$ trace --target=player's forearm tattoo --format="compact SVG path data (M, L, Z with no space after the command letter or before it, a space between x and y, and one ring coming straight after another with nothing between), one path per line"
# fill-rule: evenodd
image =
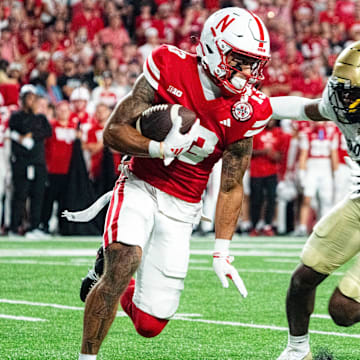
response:
M120 296L126 288L133 274L139 266L141 259L141 248L134 246L128 246L117 243L111 245L105 252L106 261L105 262L105 273L101 279L89 294L86 301L85 318L83 336L82 352L89 354L97 353L101 344L107 333L116 315Z
M223 156L222 174L221 187L221 191L225 192L229 192L237 184L241 184L243 176L247 168L248 168L252 152L252 145L253 143L252 138L248 138L239 141L230 145L228 149L224 151Z
M112 123L121 124L130 124L145 110L151 106L154 101L155 91L148 82L142 74L137 81L131 93L121 102L119 104L115 110L111 120Z

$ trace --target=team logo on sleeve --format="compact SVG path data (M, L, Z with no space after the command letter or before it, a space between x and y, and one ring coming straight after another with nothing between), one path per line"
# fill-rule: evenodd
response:
M239 121L246 121L251 118L251 117L253 113L253 109L251 104L247 102L243 102L239 101L232 106L232 114L235 119Z

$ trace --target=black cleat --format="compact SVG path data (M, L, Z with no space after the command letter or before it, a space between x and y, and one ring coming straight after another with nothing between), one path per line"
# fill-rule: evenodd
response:
M95 285L98 281L103 273L104 267L104 253L102 245L98 250L97 253L94 268L90 269L86 277L82 279L82 281L80 289L80 297L81 301L85 302L87 296L90 291Z

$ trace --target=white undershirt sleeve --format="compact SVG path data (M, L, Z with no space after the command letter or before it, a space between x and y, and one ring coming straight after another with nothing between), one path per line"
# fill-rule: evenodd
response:
M305 98L296 96L282 96L280 97L270 97L270 101L273 111L272 117L279 120L283 119L304 120L311 120L305 113L305 106L319 100L309 99Z

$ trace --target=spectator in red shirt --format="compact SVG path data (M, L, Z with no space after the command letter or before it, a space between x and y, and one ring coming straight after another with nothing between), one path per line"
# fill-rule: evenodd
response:
M303 69L302 76L297 78L293 80L291 94L294 95L313 98L321 97L322 92L324 88L324 82L323 78L320 73L319 69L319 65L314 61L305 63Z
M250 166L250 212L253 229L250 234L252 236L260 235L260 230L256 227L261 217L263 207L266 203L264 210L264 219L265 225L261 233L266 236L274 236L274 232L272 228L272 223L275 213L276 198L277 176L278 164L281 160L282 138L282 132L281 128L277 126L276 120L271 119L265 129L259 134L254 136L253 145L253 153Z
M77 32L81 27L85 27L87 30L87 35L89 40L92 41L94 38L97 32L104 28L104 24L99 11L95 7L95 2L92 0L82 0L82 9L74 15L71 24L71 31Z
M175 44L175 26L179 24L176 21L177 17L173 15L172 9L172 5L168 2L163 2L165 3L160 4L151 25L151 27L157 28L159 37L161 43ZM176 22L176 25L173 23Z
M191 36L195 36L199 37L204 23L208 15L208 10L202 6L202 1L196 1L192 0L189 4L184 11L184 16L182 20L180 25L177 27L178 31L178 39L177 44L187 40ZM158 34L161 40L161 33Z
M114 55L117 59L121 59L122 55L122 49L124 44L130 42L129 34L126 28L124 26L120 14L117 12L109 15L109 26L101 30L98 35L100 44L103 45L110 42L113 46L114 51Z
M136 39L137 43L139 46L145 43L146 39L145 37L145 33L146 29L152 27L153 16L152 15L152 6L150 1L143 1L140 5L140 14L136 17L135 21L135 25L136 31L135 29Z
M53 209L54 202L58 201L58 210L57 214L59 223L59 233L62 235L63 221L60 216L64 208L63 204L66 198L68 178L67 175L69 170L72 153L73 144L77 135L77 124L71 117L70 104L66 101L62 101L56 105L56 118L51 121L52 129L52 136L46 141L45 150L48 173L48 185L46 189L45 198L42 213L42 222L44 231L48 233L49 227L49 222Z
M16 61L17 58L19 58L19 52L17 46L17 42L16 37L12 34L11 29L10 27L6 27L1 31L0 36L0 58L2 58L10 62Z
M284 51L284 53L282 53L282 61L287 65L289 76L292 78L296 77L301 76L301 65L304 61L304 59L300 51L297 49L295 40L291 40L293 39L287 41Z
M327 0L327 9L319 13L319 22L321 25L322 31L326 33L330 33L330 30L333 25L339 26L344 33L345 29L345 24L346 20L342 17L340 16L339 12L336 11L336 0Z
M60 19L61 20L56 20L55 24L51 27L47 28L46 33L47 40L42 43L41 48L44 51L50 52L52 55L55 51L64 50L70 47L71 43L70 39L66 35L66 26L65 21Z
M269 66L265 70L265 79L263 84L262 91L269 96L284 96L288 95L291 89L291 79L288 72L286 65L282 63L281 57L279 52L273 52Z
M111 110L108 106L103 103L99 103L96 107L94 121L88 133L88 137L86 142L83 142L83 149L88 150L91 156L90 177L95 182L100 177L101 171L101 165L103 153L102 151L104 147L102 135L103 131L106 121L110 115Z
M336 5L335 10L336 13L345 23L348 27L354 20L354 17L356 4L359 1L344 0L340 0L342 1L336 1Z

